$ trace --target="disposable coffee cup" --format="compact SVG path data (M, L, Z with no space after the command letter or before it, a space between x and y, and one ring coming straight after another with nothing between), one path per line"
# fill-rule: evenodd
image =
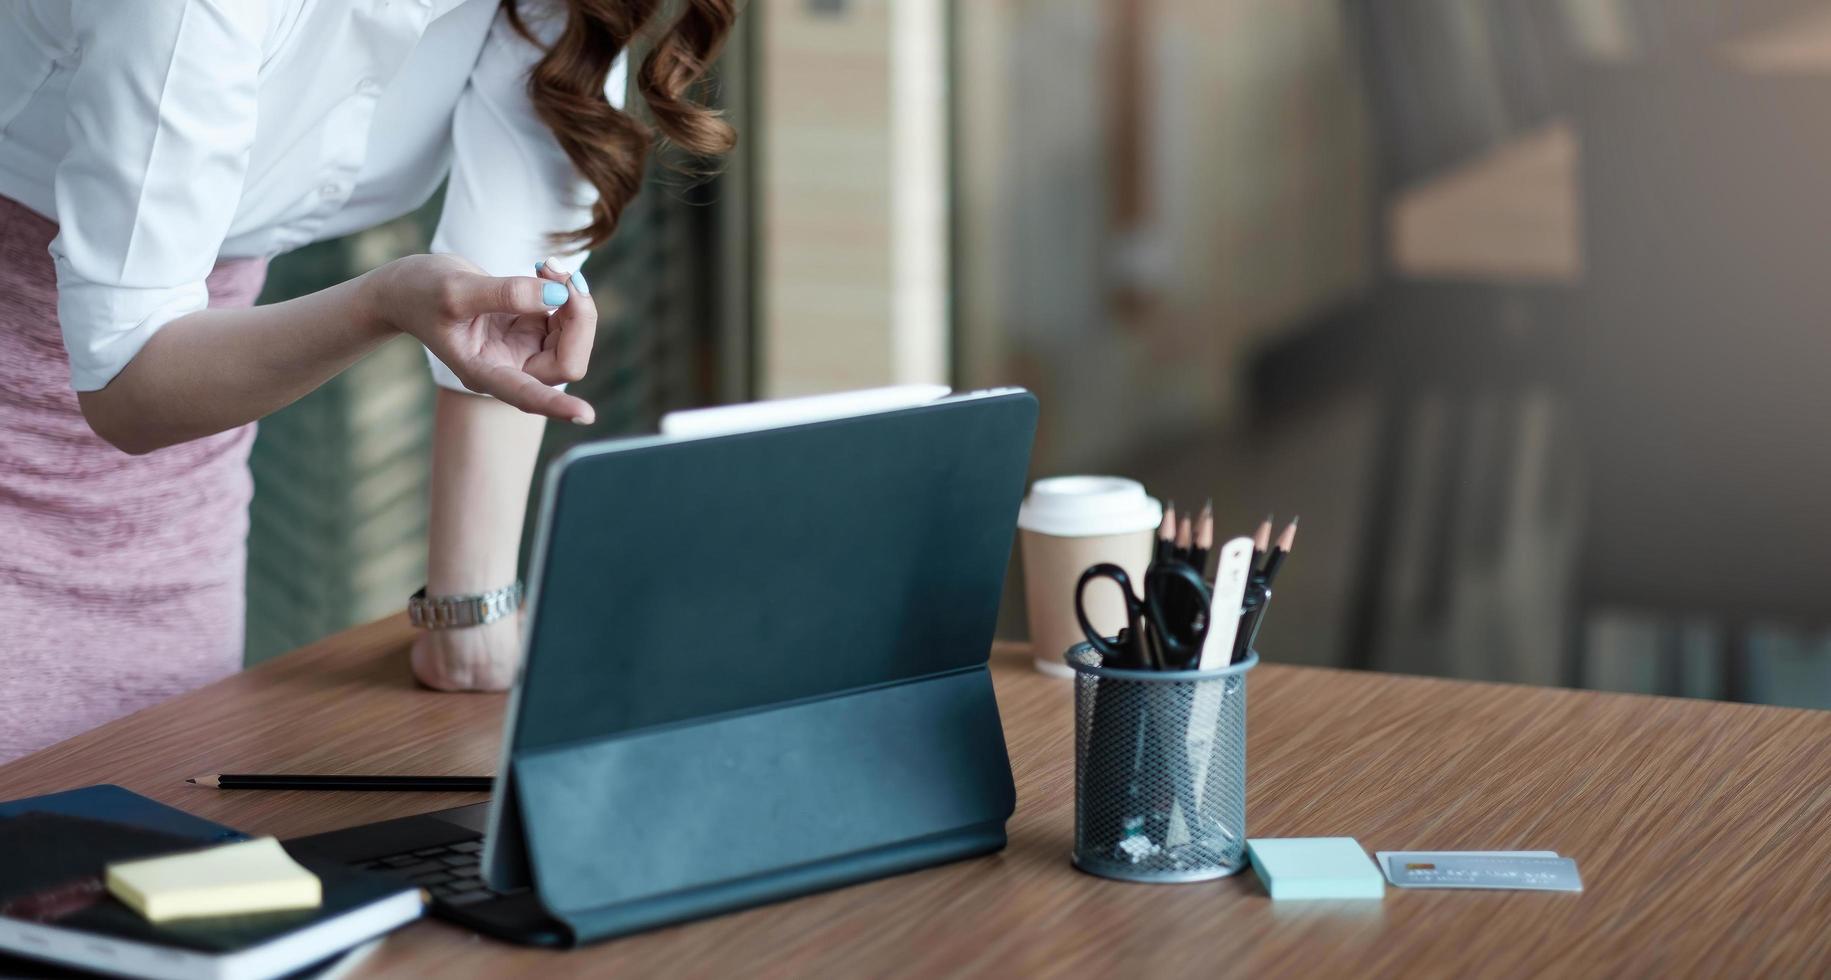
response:
M1036 481L1021 507L1018 522L1024 569L1026 604L1035 664L1040 671L1065 678L1074 676L1063 660L1066 649L1085 640L1076 617L1075 588L1082 573L1093 564L1110 563L1120 566L1140 587L1153 550L1156 531L1162 519L1162 507L1137 481L1109 476L1066 476ZM1108 637L1128 624L1125 606L1111 582L1087 589L1086 609L1090 623Z

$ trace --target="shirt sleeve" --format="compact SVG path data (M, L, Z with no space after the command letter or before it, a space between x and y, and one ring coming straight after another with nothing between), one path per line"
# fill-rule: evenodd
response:
M237 208L254 136L267 4L235 0L78 0L69 9L79 59L68 81L68 151L55 170L53 189L59 231L50 248L57 272L59 318L76 391L105 388L165 323L208 306L206 281Z
M493 276L532 275L538 262L555 252L547 236L586 225L598 193L578 174L551 131L537 116L527 89L528 73L544 51L518 32L499 10L453 115L453 160L441 217L432 242L432 251L458 254ZM530 30L548 44L558 36L564 22L555 17L544 17L524 3L522 15ZM607 77L605 94L614 106L623 106L626 83L626 56L620 54ZM468 390L444 364L427 352L435 383L452 390ZM572 270L583 264L586 252L557 256Z

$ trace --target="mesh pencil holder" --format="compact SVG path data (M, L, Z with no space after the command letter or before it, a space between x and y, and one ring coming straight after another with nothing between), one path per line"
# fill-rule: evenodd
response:
M1085 643L1071 648L1064 657L1076 676L1075 705L1076 818L1073 862L1084 871L1109 878L1146 882L1191 882L1227 876L1239 871L1245 862L1246 742L1246 674L1259 662L1256 652L1228 667L1202 671L1127 670L1101 667L1101 654Z

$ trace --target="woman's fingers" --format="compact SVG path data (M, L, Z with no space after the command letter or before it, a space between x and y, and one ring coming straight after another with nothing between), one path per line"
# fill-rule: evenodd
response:
M542 381L552 384L581 380L587 372L597 326L597 311L582 272L567 273L550 259L538 266L537 271L544 280L565 285L568 293L566 301L548 319L549 341L527 365L529 372Z
M489 364L476 368L470 377L462 379L472 389L492 396L525 412L588 425L595 420L595 413L589 403L544 384L523 370L500 364Z

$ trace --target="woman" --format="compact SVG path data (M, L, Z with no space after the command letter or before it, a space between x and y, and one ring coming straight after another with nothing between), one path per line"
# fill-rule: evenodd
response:
M622 111L624 47L646 28L654 41L634 80L661 135L694 154L716 154L731 146L731 129L688 97L735 17L731 0L687 0L669 23L655 0L22 0L0 7L0 762L237 670L242 662L244 553L253 422L306 394L399 332L423 342L438 386L427 597L431 608L503 610L455 597L512 594L521 518L544 417L591 423L591 406L554 386L583 376L597 315L577 265L609 236L640 182L651 130ZM285 304L253 307L269 256L388 220L419 207L449 177L434 249ZM415 676L436 689L502 689L512 678L519 640L513 617L421 634L411 654Z

